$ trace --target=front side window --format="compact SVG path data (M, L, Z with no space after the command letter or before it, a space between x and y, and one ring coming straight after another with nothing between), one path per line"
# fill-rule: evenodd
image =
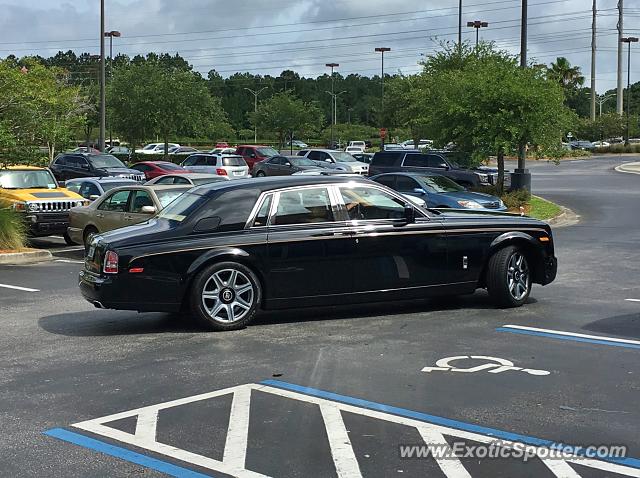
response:
M258 154L259 155L263 157L269 157L274 156L280 154L276 150L270 147L266 147L262 148L257 148L257 150L256 150Z
M297 190L289 191L280 193L278 205L273 225L286 225L331 222L335 221L331 205L329 193L326 188L309 188Z
M409 177L405 176L397 176L397 185L396 190L403 193L413 193L415 189L420 188L419 184L413 179Z
M198 156L190 156L183 162L183 166L190 166L195 165L195 164L197 160Z
M136 190L134 193L134 198L131 202L130 212L136 214L142 213L142 208L146 206L154 206L154 203L148 191L142 190Z
M126 190L124 191L118 191L114 193L103 201L97 209L107 211L114 212L124 212L127 210L127 206L131 192L132 191Z
M332 152L333 158L336 162L348 163L353 162L357 162L357 160L350 154L346 152L334 152L333 154Z
M350 220L385 220L402 219L404 216L404 203L393 196L385 192L378 189L364 186L354 186L352 187L341 187L340 192L349 216Z
M412 167L425 167L430 166L427 159L424 155L416 154L408 154L403 162L403 166Z
M442 158L436 155L428 155L427 158L427 162L429 167L436 168L446 168L448 167L446 161Z
M89 200L93 196L99 196L101 195L100 191L97 186L93 183L89 182L85 182L79 190L80 195Z
M85 187L83 186L87 183L72 183L67 182L65 185L66 189L76 193L80 190L81 186Z

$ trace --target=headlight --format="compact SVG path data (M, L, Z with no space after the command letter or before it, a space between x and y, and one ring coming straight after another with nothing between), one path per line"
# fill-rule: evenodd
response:
M483 207L478 203L474 201L470 200L460 200L462 201L457 201L459 205L463 207L463 208L472 209L483 209Z
M12 208L17 211L26 211L27 209L27 203L25 202L15 202L12 204Z
M505 207L505 205L503 201L501 199L499 202L499 207L501 208Z
M486 174L476 173L481 183L485 184L489 184L489 175Z

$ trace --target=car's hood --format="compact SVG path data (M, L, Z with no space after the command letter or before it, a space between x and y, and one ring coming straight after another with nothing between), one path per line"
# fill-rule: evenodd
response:
M494 196L488 194L468 191L461 191L457 192L438 193L441 195L458 200L471 200L477 202L481 204L498 202L501 200Z
M350 171L368 171L369 167L369 165L365 163L359 162L337 162L336 164L335 162L335 167L342 168L346 169Z
M85 199L73 192L63 188L57 188L55 189L0 189L0 200L13 201L25 201L68 200Z
M519 225L549 228L547 224L542 221L526 216L522 216L518 214L503 212L495 212L490 210L454 209L438 209L439 214L438 219L445 221L447 223L456 225L471 222L475 223L479 222L489 224L494 223L497 225L502 225L506 224L510 226Z

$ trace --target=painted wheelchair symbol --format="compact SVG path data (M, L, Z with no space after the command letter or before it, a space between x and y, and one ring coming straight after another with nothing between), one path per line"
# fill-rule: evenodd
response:
M509 371L519 371L536 376L543 376L550 375L550 371L516 367L512 361L500 358L487 356L455 356L443 358L437 361L435 367L425 367L421 370L424 372L446 371L450 372L471 373L480 372L485 370L489 373L496 374ZM469 368L460 368L450 363L464 360L480 360L486 362Z

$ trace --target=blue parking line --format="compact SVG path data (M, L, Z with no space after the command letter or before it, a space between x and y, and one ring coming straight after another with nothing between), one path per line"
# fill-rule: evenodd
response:
M611 341L604 339L596 339L563 335L546 332L533 331L518 329L514 329L506 327L500 327L495 330L501 332L506 332L516 334L538 336L563 340L586 343L634 349L640 349L640 345Z
M481 434L509 441L513 441L535 446L561 450L581 456L586 456L585 452L581 447L514 433L455 420L374 402L349 396L342 395L309 387L307 387L276 380L264 380L261 384L273 387L292 391L337 402L343 403L359 407L391 414L469 432ZM592 458L612 463L640 469L640 459L628 457L590 456Z
M55 428L44 432L44 434L55 438L99 452L130 462L158 471L177 478L211 478L211 475L207 475L146 455L118 446L113 445L84 435L60 428Z

